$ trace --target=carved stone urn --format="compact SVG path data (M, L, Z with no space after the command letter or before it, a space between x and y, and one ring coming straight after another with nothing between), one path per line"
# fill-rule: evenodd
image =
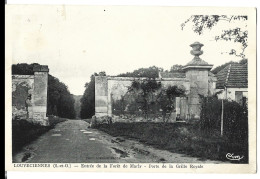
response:
M199 42L195 42L189 46L193 47L191 48L193 49L189 52L196 57L194 58L196 59L200 59L199 56L203 54L203 51L201 49L202 46L205 46Z

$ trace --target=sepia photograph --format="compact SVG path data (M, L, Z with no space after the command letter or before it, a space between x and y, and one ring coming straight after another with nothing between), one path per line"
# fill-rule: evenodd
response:
M8 5L7 10L7 20L6 25L8 42L6 47L8 54L6 60L10 66L10 112L6 118L10 136L9 147L12 167L18 167L24 164L46 165L51 164L61 168L76 164L82 169L91 168L92 164L106 163L115 169L117 164L126 163L132 168L142 168L141 164L149 164L149 169L158 168L158 164L177 164L173 168L203 168L204 163L229 166L250 165L255 166L256 158L256 131L255 127L256 119L256 63L255 28L256 8L219 8L124 6L92 6Z

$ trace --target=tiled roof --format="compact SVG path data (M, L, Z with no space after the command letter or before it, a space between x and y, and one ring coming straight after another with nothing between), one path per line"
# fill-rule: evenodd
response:
M160 77L163 78L186 78L186 74L183 72L175 72L171 73L167 72L160 72Z
M223 89L225 84L226 87L241 88L247 88L248 86L248 69L247 64L241 64L233 63L227 66L219 72L216 76L217 76L217 80L216 87L218 89Z

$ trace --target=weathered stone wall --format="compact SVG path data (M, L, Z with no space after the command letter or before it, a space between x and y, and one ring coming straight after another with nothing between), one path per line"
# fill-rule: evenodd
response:
M34 94L33 113L33 119L39 123L40 123L43 125L47 125L48 123L48 119L46 115L47 111L47 96L48 78L48 73L44 72L35 72L34 77L34 82L35 80L34 87Z
M120 101L124 96L124 103L126 103L123 110L127 111L128 106L133 100L127 94L128 89L131 85L133 80L138 78L126 77L117 77L101 76L97 76L95 79L95 114L97 117L106 116L115 116L115 109L113 109L113 105L116 101ZM176 85L185 89L188 96L190 92L190 84L188 79L182 78L172 78L168 79L156 79L161 82L164 89L170 86ZM188 113L188 109L187 100L189 98L177 98L175 106L177 111L172 114L171 118L175 120L178 113L182 118L186 118ZM126 111L122 113L127 113ZM138 121L137 117L136 118Z
M13 75L12 78L12 117L15 121L15 119L25 119L29 121L43 125L48 125L48 117L46 116L47 108L47 99L48 77L48 72L49 70L47 66L37 66L34 70L34 75Z
M108 111L108 86L107 77L105 76L96 76L95 79L95 115L98 117L107 115Z
M34 76L32 75L13 75L12 78L12 118L15 119L27 119L28 117L32 117L33 113L32 112L32 105L26 105L26 101L29 95L31 95L31 98L33 98L34 80Z
M209 83L208 82L208 70L206 69L189 69L186 73L186 78L188 78L190 82L190 95L188 100L189 106L189 113L191 116L191 118L199 118L200 114L200 95L207 96L208 96Z

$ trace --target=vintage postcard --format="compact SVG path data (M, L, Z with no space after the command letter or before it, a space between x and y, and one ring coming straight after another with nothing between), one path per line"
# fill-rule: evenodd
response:
M256 173L256 8L188 7L122 6L29 5L6 5L6 54L5 58L6 66L5 125L6 171L53 171L156 172L193 173Z

